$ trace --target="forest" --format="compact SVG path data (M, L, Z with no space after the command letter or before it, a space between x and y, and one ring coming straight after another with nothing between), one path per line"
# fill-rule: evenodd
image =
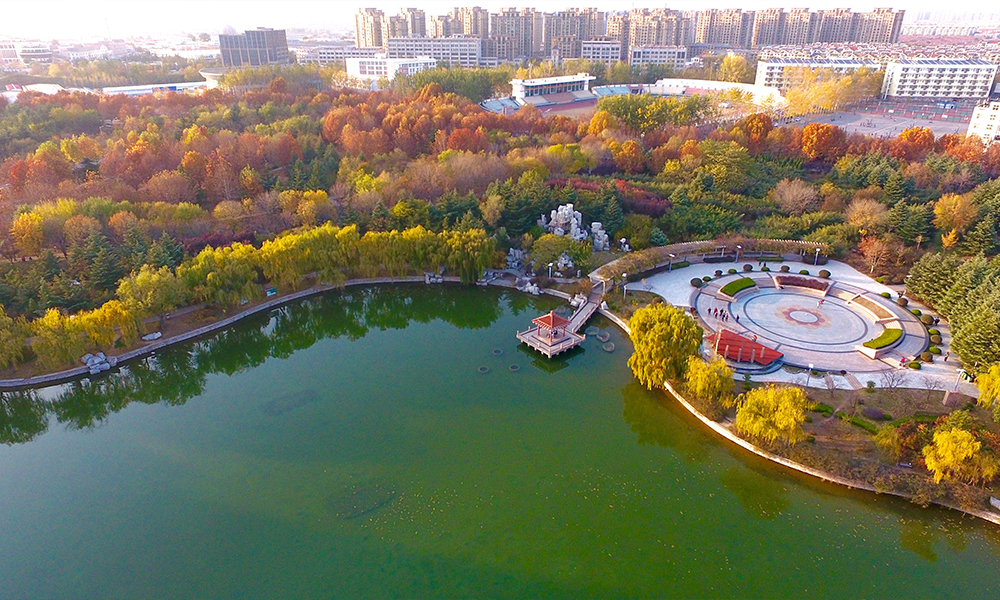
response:
M777 126L767 114L755 113L733 122L718 121L713 98L602 98L594 114L579 118L543 114L531 106L505 116L486 112L460 93L477 74L444 68L422 73L407 85L372 93L318 86L315 72L298 67L293 72L243 73L235 79L251 89L240 94L211 90L199 95L169 94L134 98L79 93L21 94L16 103L0 105L0 331L6 349L0 367L35 358L52 367L73 362L75 352L111 347L135 335L140 320L190 301L231 308L270 285L291 290L314 276L327 280L445 268L470 280L513 247L530 252L543 234L537 217L568 201L590 221L602 221L614 240L625 236L633 248L729 236L811 240L874 276L902 284L912 265L928 253L947 265L979 261L973 286L995 283L1000 197L1000 144L985 149L978 140L910 128L891 140L846 133L833 125ZM978 332L1000 332L997 303L979 308L995 318ZM167 299L144 297L143 286L172 291ZM913 287L914 294L948 308L925 288ZM969 350L956 350L966 363L983 362ZM45 340L67 340L65 348L54 348ZM958 272L934 271L951 282ZM537 253L551 253L550 243L541 243ZM576 256L587 264L589 248Z

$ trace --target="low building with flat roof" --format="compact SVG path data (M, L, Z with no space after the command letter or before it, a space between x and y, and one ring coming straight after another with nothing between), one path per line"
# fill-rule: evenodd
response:
M512 95L515 99L522 101L526 98L545 95L589 91L589 83L597 78L587 73L579 73L575 75L529 79L511 79Z
M634 47L630 49L629 64L635 66L646 64L657 65L666 65L675 70L680 71L684 69L687 61L687 48L683 46L646 46L642 47Z
M374 57L356 58L346 58L346 71L349 76L370 80L386 79L391 80L397 75L408 76L437 66L437 61L429 57L401 58L390 58L383 55L378 55Z
M880 70L882 66L879 62L847 58L773 58L768 60L759 60L757 66L755 84L764 86L775 87L783 91L803 83L803 70L828 70L843 75L849 74L862 69Z
M981 59L905 59L888 63L882 89L883 97L893 97L967 99L987 99L999 66Z

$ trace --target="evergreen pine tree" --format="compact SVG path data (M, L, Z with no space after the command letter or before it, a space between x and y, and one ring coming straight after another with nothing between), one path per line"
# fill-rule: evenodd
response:
M966 296L982 281L989 271L988 261L980 254L960 264L957 270L952 284L936 308L945 316L950 319L952 314L952 309L958 305L960 300Z
M650 238L650 243L654 246L664 246L668 243L668 239L662 230L658 227L654 227L651 231Z
M101 248L97 253L91 265L89 272L90 276L89 278L96 289L102 292L113 292L117 287L118 282L126 274L122 266L118 255L112 250L108 248Z
M962 246L964 251L970 254L981 253L988 255L996 254L1000 248L997 238L997 222L995 218L992 214L987 214L966 236Z
M951 345L951 349L959 356L966 368L972 370L983 369L996 361L1000 353L1000 290L995 290L991 295L983 299L979 306L970 317L967 323L955 331Z
M369 229L375 231L388 231L391 226L391 216L388 210L380 199L373 208L371 215L371 219L369 223Z
M606 200L604 208L604 220L602 223L604 230L608 232L609 236L613 236L617 232L624 226L624 218L622 209L613 193Z
M887 198L894 203L904 199L905 191L905 178L897 171L893 171L886 179L883 191Z

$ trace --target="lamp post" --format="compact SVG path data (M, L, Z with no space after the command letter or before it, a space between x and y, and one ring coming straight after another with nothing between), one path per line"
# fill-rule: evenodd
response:
M740 258L740 254L742 249L742 245L736 245L736 255L735 262L739 263Z
M820 252L820 248L818 246L815 251L815 255L814 266L818 265L818 257Z
M625 302L626 298L626 293L627 289L626 286L627 280L626 282L627 274L623 272L622 276L623 280L622 279L623 295L623 303Z
M672 253L668 255L669 257L668 268L668 272L672 271L672 262L676 255Z
M553 263L551 262L549 263L548 264L548 276L551 280L552 275L552 271Z
M808 389L811 378L811 373L814 367L815 366L811 363L807 366L809 367L809 371L807 373L807 382L806 386Z

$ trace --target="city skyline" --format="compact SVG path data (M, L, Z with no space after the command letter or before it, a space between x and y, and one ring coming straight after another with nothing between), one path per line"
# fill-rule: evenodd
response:
M6 8L4 21L0 26L0 37L31 39L66 39L127 38L140 36L206 32L215 36L228 26L241 30L259 27L352 30L354 25L354 13L360 8L370 7L393 13L408 6L422 9L428 16L444 14L457 6L480 6L492 12L511 6L510 2L453 2L437 0L417 3L375 1L371 2L332 3L319 0L292 0L281 3L281 11L276 13L274 1L252 0L212 0L196 2L192 0L144 0L138 3L119 0L91 0L85 4L91 11L81 11L79 2L64 0L41 0L30 4L20 3ZM624 6L604 1L584 4L605 11L627 10L633 8L666 8L678 10L695 10L737 8L745 10L805 8L812 10L845 8L848 3L836 0L815 0L811 2L754 1L741 2L722 0L708 3L691 0L678 0L669 2L637 2ZM860 12L882 7L907 11L907 23L921 12L940 12L941 4L930 0L901 0L894 2L871 1L851 4L849 9ZM563 0L539 0L534 2L512 3L515 8L528 7L541 11L556 11L572 8ZM990 13L989 7L974 4L963 11ZM991 11L1000 17L1000 10Z

